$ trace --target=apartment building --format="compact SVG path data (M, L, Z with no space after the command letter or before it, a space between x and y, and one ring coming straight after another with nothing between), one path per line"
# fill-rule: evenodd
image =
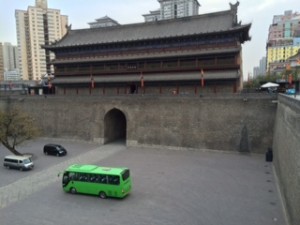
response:
M53 73L53 69L49 64L52 59L54 59L54 55L41 47L59 40L67 33L68 17L64 15L61 15L60 9L50 9L47 5L47 0L35 0L35 6L28 6L28 10L16 10L15 14L17 34L19 65L19 70L23 80L40 80L42 76L48 73Z
M285 11L283 15L276 15L273 17L273 21L269 28L269 32L267 44L267 69L272 73L280 72L284 70L286 65L286 60L297 53L300 48L300 13L296 12L293 13L290 9L289 11Z
M2 47L3 49L3 66L5 71L14 71L18 69L18 55L17 46L13 46L11 43L5 42Z
M148 14L143 15L145 19L145 22L149 22L153 21L171 19L184 17L198 15L200 5L197 0L158 0L158 1L160 5L160 9L152 11Z
M0 82L4 80L4 69L3 54L3 46L1 42L0 43Z

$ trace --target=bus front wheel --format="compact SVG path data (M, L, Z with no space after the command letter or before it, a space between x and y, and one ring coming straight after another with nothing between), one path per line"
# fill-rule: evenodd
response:
M77 192L78 191L74 188L71 188L70 191L72 194L76 194Z
M105 199L107 197L105 193L106 192L101 191L99 194L99 196L101 199Z

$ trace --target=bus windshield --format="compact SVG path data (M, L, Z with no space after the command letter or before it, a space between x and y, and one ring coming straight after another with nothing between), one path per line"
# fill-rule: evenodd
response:
M125 170L124 171L122 175L123 182L124 181L125 181L129 178L130 174L129 170L127 169Z

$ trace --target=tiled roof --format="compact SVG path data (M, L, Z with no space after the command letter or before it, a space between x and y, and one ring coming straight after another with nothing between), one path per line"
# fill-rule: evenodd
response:
M236 12L232 10L228 10L219 12L175 19L152 22L132 24L109 27L93 29L89 29L69 30L67 34L59 41L45 48L66 47L88 45L99 44L103 44L134 41L174 37L179 36L185 36L199 34L206 34L218 32L224 32L243 28L244 27L250 27L252 24L244 25L240 25L236 23Z

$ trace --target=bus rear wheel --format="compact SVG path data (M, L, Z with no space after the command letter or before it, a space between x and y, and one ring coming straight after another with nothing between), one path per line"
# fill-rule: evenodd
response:
M99 194L99 197L102 199L106 199L107 196L106 196L105 192L101 191Z
M72 194L76 194L77 192L76 188L73 188L73 186L70 190L71 195Z

